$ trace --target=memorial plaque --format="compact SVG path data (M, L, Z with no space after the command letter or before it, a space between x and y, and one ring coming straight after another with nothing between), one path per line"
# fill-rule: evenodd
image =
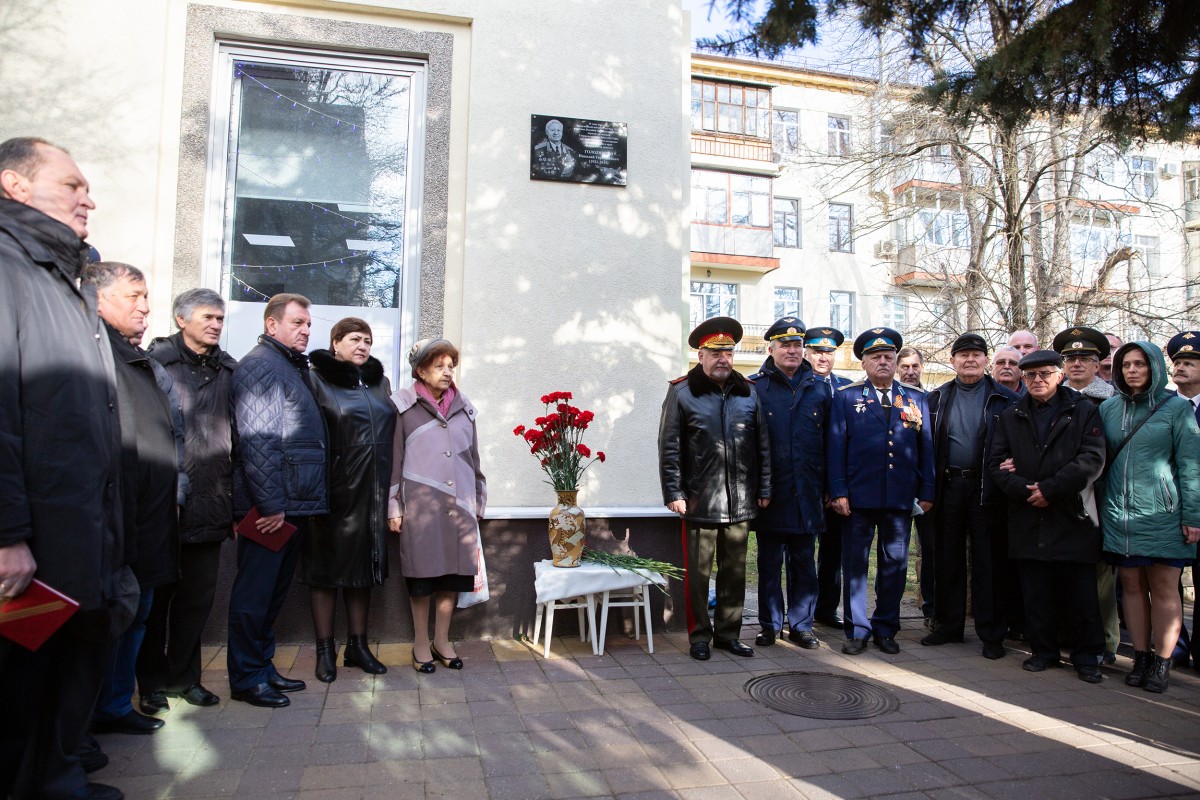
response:
M531 115L530 179L602 184L625 186L627 181L627 127L625 123L572 118L560 116Z

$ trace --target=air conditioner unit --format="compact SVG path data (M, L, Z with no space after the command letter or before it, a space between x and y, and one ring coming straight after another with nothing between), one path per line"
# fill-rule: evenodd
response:
M1164 163L1160 165L1160 176L1165 180L1169 180L1178 176L1179 172L1179 167L1177 164L1169 163Z
M876 259L888 259L896 257L898 249L896 240L881 240L875 244L874 250Z

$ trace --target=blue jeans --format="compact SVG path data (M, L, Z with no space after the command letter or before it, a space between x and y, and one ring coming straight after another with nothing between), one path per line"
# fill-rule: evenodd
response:
M911 525L911 512L882 509L853 509L844 530L842 557L843 582L844 630L847 638L893 638L900 628L900 605L906 582L908 547ZM876 608L868 620L867 612L867 578L870 549L878 531L877 543Z
M786 564L787 587L786 596L786 614L790 630L795 632L812 630L817 593L817 575L814 560L815 535L801 534L781 534L759 531L757 535L759 578L758 596L759 600L759 621L764 631L781 632L785 613L785 597L780 575Z
M145 623L153 604L154 588L142 590L134 619L130 626L118 640L104 676L94 714L94 719L107 721L122 717L133 711L132 698L135 686L136 664L146 630Z

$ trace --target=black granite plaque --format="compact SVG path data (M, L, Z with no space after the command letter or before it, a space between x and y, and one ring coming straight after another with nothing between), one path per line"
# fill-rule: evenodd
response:
M627 181L627 127L625 123L573 118L558 116L531 115L530 179L603 184L625 186Z

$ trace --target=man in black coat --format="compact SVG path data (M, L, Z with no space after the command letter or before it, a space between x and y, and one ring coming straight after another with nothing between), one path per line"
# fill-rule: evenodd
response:
M739 641L745 590L745 559L749 520L770 503L771 483L769 436L762 408L751 383L731 368L733 351L743 332L739 323L729 317L716 317L699 324L689 337L689 346L697 349L699 364L685 376L672 381L662 408L659 436L660 476L666 508L682 516L687 524L687 577L690 611L690 655L699 661L711 658L710 644L739 656L753 656L753 649ZM717 604L714 623L707 615L708 584L715 552L717 559Z
M40 139L22 138L0 143L0 340L6 344L0 350L0 602L22 595L34 577L80 603L79 611L34 653L0 636L0 797L121 797L120 790L88 781L78 755L114 639L128 626L137 598L136 582L125 564L120 496L120 422L112 352L97 312L95 290L76 284L86 258L87 213L93 208L88 183L68 153Z
M122 429L123 503L126 518L127 552L141 591L138 609L132 624L118 641L93 718L94 731L147 735L162 727L164 721L141 714L132 707L137 662L156 588L173 582L178 576L178 508L187 492L187 476L180 474L183 457L182 413L169 375L139 347L147 326L148 290L143 273L134 266L117 262L90 263L82 272L82 282L97 289L99 314L103 320L115 360Z
M142 712L153 714L168 708L167 697L178 697L195 706L217 705L219 697L201 685L201 637L214 601L222 543L230 537L233 519L232 500L232 427L230 413L230 388L236 361L218 346L225 317L225 301L214 290L199 288L183 292L174 302L173 315L179 330L169 337L155 339L148 352L169 374L181 399L185 434L184 467L191 489L180 511L180 579L156 590L137 667Z
M1028 393L1000 415L989 452L988 467L992 478L1008 500L1009 557L1015 561L1025 604L1026 630L1033 655L1022 663L1025 670L1037 672L1060 665L1060 645L1070 645L1072 662L1080 679L1095 684L1102 680L1099 664L1105 646L1096 590L1095 567L1100 558L1102 544L1093 485L1104 469L1106 444L1098 407L1062 383L1062 357L1054 351L1040 350L1023 357L1020 363ZM1074 642L1059 642L1059 631L1071 632Z
M932 418L937 494L934 506L935 629L921 640L922 645L934 646L963 641L966 615L968 546L970 550L971 588L976 632L983 644L982 655L992 660L1005 656L1003 642L1007 628L1005 599L1009 593L1003 497L996 494L993 483L985 473L987 451L999 414L1017 401L1017 396L987 375L988 345L980 335L966 332L951 345L951 363L957 377L930 391L926 397Z

